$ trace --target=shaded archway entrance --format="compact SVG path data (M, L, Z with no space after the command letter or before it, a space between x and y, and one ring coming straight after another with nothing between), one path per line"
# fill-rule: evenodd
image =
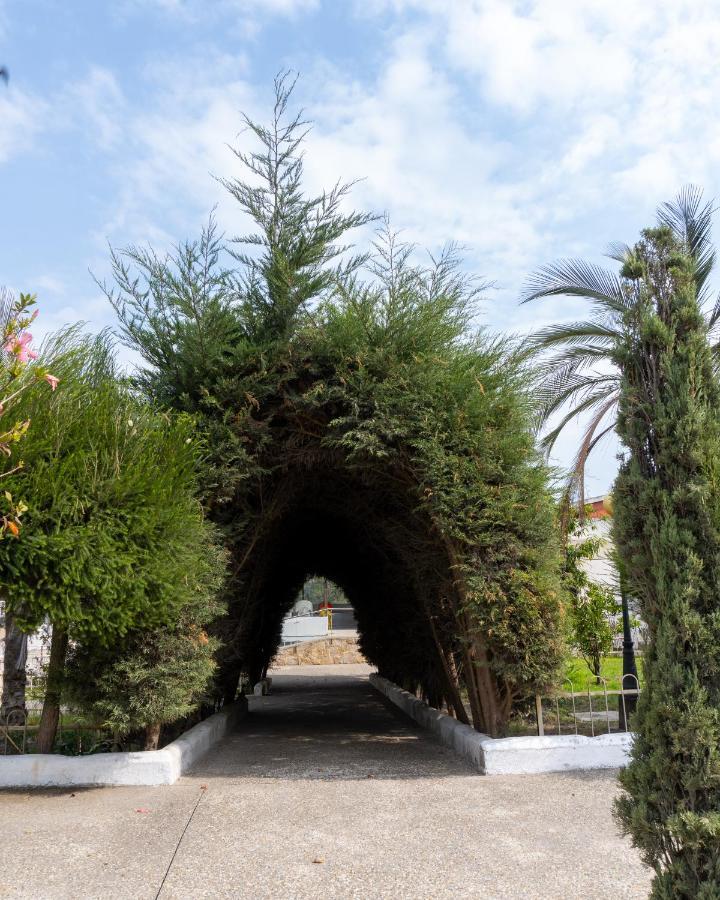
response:
M236 587L231 603L221 677L225 699L233 698L243 671L253 684L264 675L279 646L282 623L308 575L327 576L343 590L355 610L361 650L381 674L486 733L499 734L515 700L530 688L518 680L512 658L519 645L529 653L523 629L534 623L540 629L531 640L542 640L542 628L554 628L557 597L549 597L545 620L529 604L517 610L498 604L496 633L483 633L477 602L483 564L478 552L445 533L433 513L432 488L419 489L411 471L382 460L372 465L349 464L344 455L324 448L321 439L304 444L303 452L275 467L271 478L263 479L260 513L234 552ZM514 647L503 646L507 621L516 626ZM524 564L520 547L509 564L520 573ZM484 583L491 601L498 588L487 578ZM532 599L533 581L525 578L526 599ZM496 534L488 538L486 551L498 543ZM499 562L489 554L492 567Z

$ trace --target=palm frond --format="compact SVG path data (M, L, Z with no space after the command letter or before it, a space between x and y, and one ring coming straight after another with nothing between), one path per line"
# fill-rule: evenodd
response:
M561 371L578 372L596 368L600 364L609 363L613 347L600 344L587 344L583 345L557 346L552 353L547 353L534 363L536 373L541 377L554 377Z
M720 296L719 294L707 319L708 325L708 329L711 333L717 325L720 318ZM715 345L712 350L717 353L717 348Z
M581 519L584 515L585 503L585 492L584 488L585 466L590 454L601 440L615 429L615 419L592 438L589 442L582 462L579 454L576 458L566 481L560 501L561 533L566 534L570 511L573 505L578 505ZM576 499L576 504L572 503L574 495Z
M609 431L615 427L615 419L598 434L596 432L605 416L617 406L618 400L618 394L616 393L603 404L599 408L592 417L585 430L573 467L573 478L579 487L578 504L581 521L584 517L585 498L584 493L584 473L588 457L597 444Z
M532 353L546 350L558 344L571 346L580 345L589 340L600 341L605 347L606 353L622 335L620 329L613 327L609 324L598 321L585 321L552 325L541 329L526 339L525 344Z
M15 298L12 292L3 286L0 286L0 337L4 333L12 317L13 310L15 309Z
M622 283L618 276L594 264L579 259L565 259L541 268L529 278L521 296L521 302L526 303L539 298L553 296L575 296L595 300L602 306L615 313L621 314L629 305L623 289Z
M662 204L657 211L658 221L672 230L674 234L684 245L696 264L696 283L700 295L716 262L716 252L713 246L711 237L713 206L711 202L702 204L703 191L698 187L693 185L685 185L673 201Z
M597 391L591 392L583 399L572 407L563 417L558 425L541 440L541 447L549 454L562 432L571 420L586 412L609 403L611 396L616 403L618 395L616 386L605 386Z
M608 247L605 255L609 258L614 260L622 264L632 252L630 246L624 242L612 242Z
M563 407L566 403L571 402L577 404L585 399L589 394L603 390L609 393L616 391L619 386L619 379L616 374L598 375L600 374L582 375L572 372L560 372L557 377L540 387L537 394L541 410L541 418L545 420Z

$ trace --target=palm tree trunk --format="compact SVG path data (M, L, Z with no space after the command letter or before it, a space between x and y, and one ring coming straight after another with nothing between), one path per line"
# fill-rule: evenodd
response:
M27 681L26 667L27 649L27 635L20 630L16 624L13 615L6 612L5 621L5 643L3 669L2 698L0 704L0 718L6 721L11 714L19 715L23 719L26 713L26 701L25 697Z
M47 683L40 722L37 734L37 750L41 753L48 753L52 752L58 727L62 692L62 685L68 641L68 634L66 630L58 626L53 626L49 664L47 672Z

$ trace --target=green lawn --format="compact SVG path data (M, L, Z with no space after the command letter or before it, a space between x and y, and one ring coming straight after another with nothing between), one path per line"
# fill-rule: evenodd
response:
M572 681L574 691L603 691L603 683L598 684L587 665L582 658L571 657L566 662L565 677ZM601 675L607 681L607 690L618 690L621 686L622 667L623 661L621 657L605 657L602 662ZM639 655L635 657L640 681L642 687L642 659ZM560 687L564 691L570 691L570 685L566 682Z

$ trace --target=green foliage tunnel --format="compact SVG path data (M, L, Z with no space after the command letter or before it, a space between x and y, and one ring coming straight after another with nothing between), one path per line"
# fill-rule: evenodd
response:
M482 731L501 732L514 702L551 682L562 654L562 590L553 506L546 469L535 449L528 373L508 345L492 340L473 326L479 284L462 274L454 248L424 266L386 228L366 254L356 254L343 242L349 230L368 226L368 216L344 213L347 185L310 198L302 191L301 119L287 119L288 87L279 80L274 124L267 129L247 121L260 149L238 157L252 172L251 182L225 182L258 231L227 244L211 223L198 242L185 244L169 259L136 247L114 255L115 284L106 290L118 313L126 341L146 360L136 385L156 403L193 414L208 436L203 498L208 513L221 530L231 558L227 617L217 629L223 644L218 689L233 698L242 671L255 680L267 669L277 648L282 621L307 575L324 575L338 584L355 606L365 654L386 676L451 708ZM225 266L227 246L234 262Z

